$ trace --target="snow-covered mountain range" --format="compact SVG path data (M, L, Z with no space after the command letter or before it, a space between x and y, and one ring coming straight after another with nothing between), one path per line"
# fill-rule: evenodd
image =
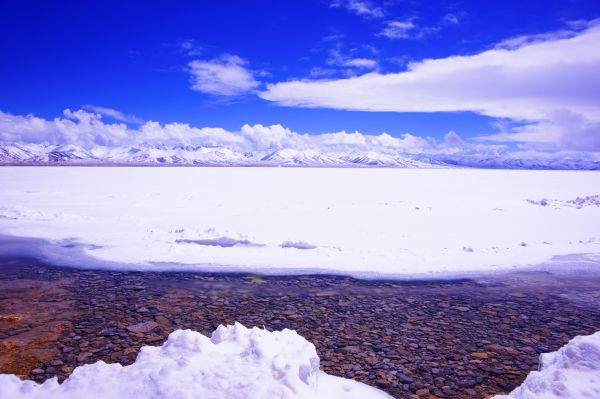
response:
M131 146L107 147L99 146L89 150L73 145L56 145L9 143L0 143L0 164L57 165L71 164L88 165L185 165L208 166L273 166L338 167L378 167L423 168L458 167L508 169L553 169L600 170L600 161L573 158L547 157L516 157L511 155L497 156L489 156L469 154L410 154L395 152L361 151L331 151L284 149L265 151L239 152L225 147L173 146L146 144Z

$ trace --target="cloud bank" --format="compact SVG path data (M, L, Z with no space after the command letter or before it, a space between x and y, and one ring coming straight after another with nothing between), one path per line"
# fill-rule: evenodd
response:
M10 143L32 143L54 145L75 145L85 149L92 149L99 146L112 147L134 145L145 143L156 145L182 146L224 147L240 151L262 151L288 148L298 150L321 149L336 150L385 150L419 152L430 146L432 140L405 133L398 137L394 137L387 133L372 135L344 131L320 134L300 134L278 124L269 126L244 124L239 131L232 132L221 128L209 127L198 128L185 123L170 123L164 124L154 121L148 121L137 127L133 128L124 123L116 123L104 122L102 114L79 109L75 111L66 108L62 116L49 120L31 115L15 115L0 111L0 141Z
M80 109L75 111L66 109L61 116L50 120L30 115L15 115L0 111L0 156L2 152L2 144L31 144L56 147L70 151L79 148L92 152L99 150L99 154L112 149L122 149L127 152L134 147L149 145L159 149L191 149L195 151L199 148L222 149L242 157L247 156L258 159L273 152L291 150L288 155L298 152L310 157L325 155L336 159L345 154L376 159L407 157L418 161L479 167L542 167L549 165L560 168L590 168L580 163L593 163L593 168L599 167L600 152L555 151L550 152L471 140L465 140L452 130L439 140L406 133L395 136L385 132L377 135L343 131L318 134L301 134L281 125L244 124L237 132L215 127L195 127L185 123L172 123L162 124L152 120L133 127L122 122L106 122L101 114ZM529 166L522 163L527 160Z
M408 112L443 112L466 111L520 122L521 126L502 133L479 138L486 141L519 142L541 148L572 150L600 150L600 53L597 48L600 41L600 20L594 20L583 25L579 24L570 29L548 34L515 38L501 43L494 48L478 54L426 60L409 64L405 72L385 74L374 72L351 78L331 80L297 80L271 84L258 96L283 106L342 109L346 110Z

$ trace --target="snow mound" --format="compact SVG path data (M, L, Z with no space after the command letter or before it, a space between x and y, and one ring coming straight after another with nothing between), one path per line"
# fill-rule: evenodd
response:
M577 336L566 345L555 352L542 354L540 358L540 369L529 374L523 384L507 395L494 396L494 399L559 399L600 398L600 331L588 336Z
M30 381L22 381L13 375L0 375L0 398L23 399L147 398L210 399L261 399L268 398L291 399L385 399L391 397L376 389L354 381L331 376L319 371L319 358L313 345L293 331L286 329L275 333L256 328L249 329L237 323L232 326L219 326L210 338L190 330L176 330L161 347L143 347L134 364L126 366L101 362L76 368L68 379L61 384L52 379L40 384Z

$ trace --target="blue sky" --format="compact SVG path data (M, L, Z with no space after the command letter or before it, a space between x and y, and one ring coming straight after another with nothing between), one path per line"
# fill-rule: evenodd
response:
M3 55L0 65L0 111L16 115L32 114L47 120L61 115L64 109L106 107L137 118L126 120L188 123L199 127L212 126L234 131L244 124L282 125L298 133L359 132L372 135L386 132L398 138L404 133L441 139L451 129L465 139L490 135L495 141L522 144L540 143L540 139L528 140L532 133L518 129L523 125L582 119L577 125L592 123L581 135L596 134L595 102L581 107L594 112L566 109L567 115L554 118L540 112L528 114L498 110L497 103L481 110L471 105L441 104L411 108L411 92L406 95L408 105L394 107L398 100L392 95L381 95L389 104L345 100L345 92L360 97L364 86L354 86L355 78L370 74L381 76L405 72L421 60L478 55L505 43L511 52L532 42L557 41L591 29L592 21L600 16L600 3L594 0L554 1L435 1L317 0L313 1L157 2L36 2L32 1L4 2L0 7L0 50ZM577 143L555 147L559 149L597 150L595 137L589 144L578 136ZM339 82L338 99L326 98L332 86L321 86L323 80ZM316 83L310 86L285 86L290 81ZM229 74L225 83L219 77L224 67ZM589 97L584 88L573 96ZM552 115L563 109L553 104ZM380 93L365 91L366 98ZM415 103L426 101L415 95ZM515 44L508 40L526 38ZM434 95L445 97L444 91Z

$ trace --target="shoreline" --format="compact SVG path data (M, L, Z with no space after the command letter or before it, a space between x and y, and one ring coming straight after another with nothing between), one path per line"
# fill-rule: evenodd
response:
M40 263L52 267L96 271L136 272L141 273L190 273L210 275L230 275L234 276L253 275L272 277L295 277L299 276L341 278L349 277L356 280L382 282L388 281L395 282L432 282L494 278L507 278L516 273L547 272L569 276L586 274L593 278L600 277L600 255L596 253L579 253L553 256L550 260L537 264L501 266L495 269L445 271L413 273L392 273L310 268L285 268L238 266L226 266L215 264L191 264L172 262L150 262L150 266L102 260L84 252L89 246L73 240L62 244L43 238L10 235L0 230L0 262L4 259L22 259Z
M79 269L49 265L31 259L0 258L0 345L6 350L0 357L0 373L15 373L38 382L54 376L64 379L76 366L101 360L131 365L142 345L160 345L174 329L189 328L208 335L219 325L238 321L249 327L258 326L273 330L285 328L294 329L317 347L323 370L331 374L354 379L382 389L395 397L466 399L507 392L521 383L529 371L537 368L539 353L555 351L576 335L589 334L600 329L600 312L594 304L600 302L600 278L581 275L562 276L547 272L520 272L498 278L488 276L476 279L408 281L363 280L337 275L261 276L250 273L146 272Z

